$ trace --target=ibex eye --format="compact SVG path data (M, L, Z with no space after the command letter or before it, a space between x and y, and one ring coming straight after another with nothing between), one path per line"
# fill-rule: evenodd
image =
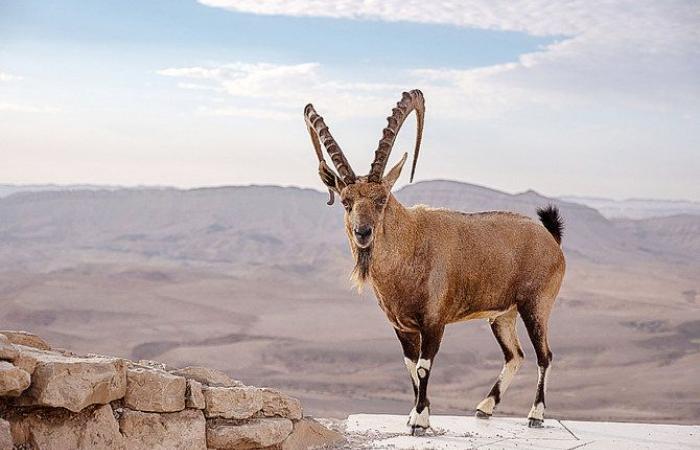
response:
M352 207L351 206L350 202L346 200L342 200L342 204L348 212L349 211L350 211Z

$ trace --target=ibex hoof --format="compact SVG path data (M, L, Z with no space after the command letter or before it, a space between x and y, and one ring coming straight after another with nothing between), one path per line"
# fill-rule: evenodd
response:
M426 433L427 428L417 425L413 425L415 426L411 426L411 436L424 436Z
M531 428L543 428L543 419L529 418L528 427Z
M485 419L489 419L491 416L491 414L486 413L478 409L477 408L475 415L476 418Z

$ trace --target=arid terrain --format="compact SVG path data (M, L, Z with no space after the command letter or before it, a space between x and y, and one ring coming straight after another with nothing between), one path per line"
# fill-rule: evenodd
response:
M412 396L399 345L370 292L358 295L347 280L352 264L342 226L342 207L326 207L327 194L312 190L252 186L187 190L165 189L129 189L17 192L0 200L0 328L30 330L48 339L52 344L86 352L101 352L136 359L155 359L179 366L196 364L220 368L248 384L277 386L300 398L312 416L342 417L355 412L408 413ZM557 418L688 423L700 422L700 215L686 214L658 217L609 219L586 205L545 198L531 191L515 195L457 182L435 181L412 184L396 194L406 204L422 203L471 211L503 209L534 215L536 206L559 203L567 225L563 244L569 269L552 317L550 338L555 357L548 398L549 414ZM468 414L482 398L500 371L502 356L485 320L450 325L431 377L432 407L434 413ZM527 334L520 329L527 360L498 410L502 414L525 416L534 394L536 367Z

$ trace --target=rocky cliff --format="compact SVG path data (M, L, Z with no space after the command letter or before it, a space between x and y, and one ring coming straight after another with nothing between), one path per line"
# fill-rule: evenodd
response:
M342 436L327 429L313 419L304 418L300 401L274 389L246 386L218 370L201 367L170 368L153 361L132 361L101 355L78 355L62 349L52 349L48 343L36 335L19 331L0 331L0 450L19 449L53 450L82 449L255 449L259 448L291 450L327 445L342 441Z

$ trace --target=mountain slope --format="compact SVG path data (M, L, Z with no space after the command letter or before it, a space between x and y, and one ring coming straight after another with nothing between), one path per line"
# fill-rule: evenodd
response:
M17 251L3 253L8 259L29 263L40 249L44 258L52 256L48 249L90 250L98 252L135 254L143 257L167 259L175 263L233 264L239 266L275 265L305 267L309 270L330 264L347 255L347 246L342 228L342 210L337 206L330 208L325 205L325 195L315 190L266 186L192 189L188 190L166 189L81 190L75 191L18 193L0 200L0 240ZM591 207L550 199L531 191L513 195L478 186L448 181L428 181L406 186L397 192L397 197L408 206L419 203L465 211L502 210L516 211L535 218L536 208L555 202L560 208L566 224L564 246L570 257L583 257L598 261L619 261L633 257L642 245L635 241L643 237L616 226Z

